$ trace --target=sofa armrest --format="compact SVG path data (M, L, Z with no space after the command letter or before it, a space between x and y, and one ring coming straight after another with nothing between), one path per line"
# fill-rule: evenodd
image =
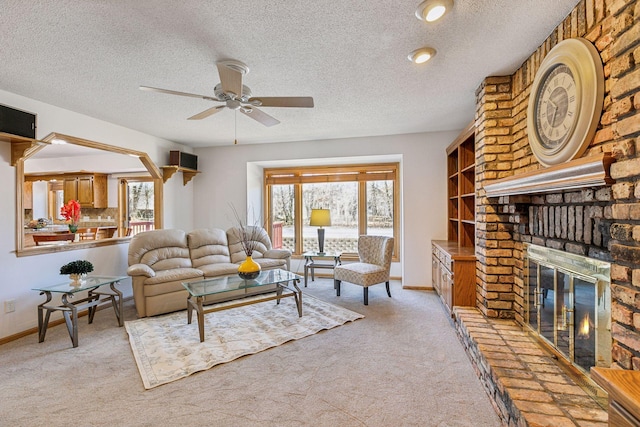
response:
M286 249L270 249L272 250L267 250L263 255L263 257L267 258L278 259L283 259L290 258L292 254L290 250Z
M128 267L127 272L128 276L138 276L155 277L155 272L152 268L145 264L135 264Z

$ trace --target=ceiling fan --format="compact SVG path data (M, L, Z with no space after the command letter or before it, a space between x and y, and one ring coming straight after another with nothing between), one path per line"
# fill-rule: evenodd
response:
M243 84L243 76L249 73L249 67L240 61L232 60L223 60L216 63L220 78L220 82L214 88L214 97L146 86L140 86L141 90L157 92L175 95L198 98L221 103L224 104L212 107L188 118L188 120L198 120L206 118L226 108L238 111L268 127L276 125L281 122L256 107L279 107L312 108L314 104L312 97L253 97L250 89Z

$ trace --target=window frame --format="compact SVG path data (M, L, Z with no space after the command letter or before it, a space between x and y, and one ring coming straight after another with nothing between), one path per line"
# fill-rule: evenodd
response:
M293 254L299 256L303 253L303 243L300 237L302 233L302 185L314 183L358 182L358 235L366 234L367 228L367 182L374 181L388 180L393 182L393 226L394 248L392 261L400 262L400 240L399 236L400 224L400 195L399 162L392 163L358 164L333 166L329 165L321 166L306 166L267 168L263 169L263 181L265 198L264 207L264 217L268 233L272 238L273 222L271 217L272 205L272 185L294 185L294 227L295 241ZM357 253L343 253L345 258L357 258Z

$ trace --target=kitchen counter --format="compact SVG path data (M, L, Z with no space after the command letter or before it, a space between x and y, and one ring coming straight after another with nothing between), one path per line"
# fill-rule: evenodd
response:
M54 224L38 229L26 228L23 230L24 240L24 247L31 247L36 246L32 236L36 234L47 234L68 232L69 228L67 224ZM95 228L99 227L100 231L96 236L97 239L101 239L108 235L110 236L117 233L117 226L112 222L100 221L96 221L90 224L90 222L79 222L78 228Z

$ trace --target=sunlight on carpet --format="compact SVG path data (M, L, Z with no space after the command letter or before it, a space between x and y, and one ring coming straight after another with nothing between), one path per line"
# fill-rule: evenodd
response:
M129 337L131 348L146 390L150 389L230 361L246 355L252 354L341 325L365 317L360 314L320 300L308 295L303 296L303 316L299 318L293 297L282 299L278 306L272 301L254 304L212 313L205 315L205 341L200 343L195 312L192 324L187 324L187 310L160 316L144 318L125 322L125 327Z

